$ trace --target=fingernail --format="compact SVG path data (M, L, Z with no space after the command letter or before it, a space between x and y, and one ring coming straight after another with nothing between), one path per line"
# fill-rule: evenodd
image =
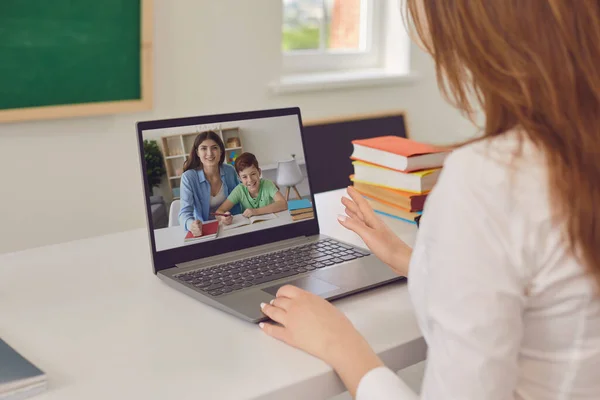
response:
M275 299L272 299L270 302L271 305L273 305Z
M262 323L259 323L259 327L262 329L264 327L264 323L260 322Z
M260 306L261 310L262 309L266 306L266 303L261 303Z
M338 214L338 220L341 222L345 222L347 218L345 215Z

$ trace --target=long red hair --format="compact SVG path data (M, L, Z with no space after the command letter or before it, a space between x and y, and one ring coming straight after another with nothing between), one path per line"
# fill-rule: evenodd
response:
M570 250L587 268L600 285L600 209L600 167L600 2L596 0L492 0L484 1L462 0L406 0L409 19L420 40L435 62L438 81L443 94L458 108L469 115L473 112L472 100L480 106L486 117L483 138L497 136L516 128L544 152L547 161L551 202L557 225L564 226L565 239Z

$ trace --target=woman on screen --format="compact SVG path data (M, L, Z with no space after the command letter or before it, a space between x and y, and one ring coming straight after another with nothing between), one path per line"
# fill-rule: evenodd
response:
M217 210L240 182L234 167L224 163L225 157L225 147L219 135L213 131L207 131L199 134L196 138L188 158L184 164L184 171L182 175L180 192L181 200L181 208L179 214L179 224L196 236L200 236L202 232L202 222L214 219L211 214ZM232 215L241 213L237 205L231 211Z

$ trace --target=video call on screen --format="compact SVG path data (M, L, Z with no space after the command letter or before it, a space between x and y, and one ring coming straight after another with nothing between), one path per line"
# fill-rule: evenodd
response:
M304 158L299 120L296 115L285 116L147 130L143 131L145 166L149 189L150 214L157 251L165 250L241 234L251 233L260 235L262 230L292 224L314 218L311 196Z

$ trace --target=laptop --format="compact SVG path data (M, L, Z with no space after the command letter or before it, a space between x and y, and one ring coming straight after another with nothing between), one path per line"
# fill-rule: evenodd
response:
M321 234L311 184L313 177L328 172L311 169L310 149L305 148L300 108L275 109L138 122L137 131L142 177L144 185L149 240L152 252L153 272L168 285L208 305L250 322L256 323L268 319L260 310L259 303L272 301L281 286L289 284L299 287L331 301L349 295L403 279L367 250ZM236 223L228 226L222 220L215 223L213 215L207 214L207 203L211 203L212 210L231 193L239 178L235 170L235 160L245 153L251 153L259 163L261 188L257 196L269 195L272 203L278 200L276 212L269 212L264 220L246 221L243 215L243 202L238 202L232 210ZM209 175L218 169L222 179L220 194L211 192L205 169ZM215 153L198 164L194 142L201 149L212 148ZM202 235L198 237L191 233L193 221L201 221ZM292 185L291 191L276 182ZM263 205L261 212L272 210ZM213 164L219 156L219 166ZM240 187L238 193L248 188Z

